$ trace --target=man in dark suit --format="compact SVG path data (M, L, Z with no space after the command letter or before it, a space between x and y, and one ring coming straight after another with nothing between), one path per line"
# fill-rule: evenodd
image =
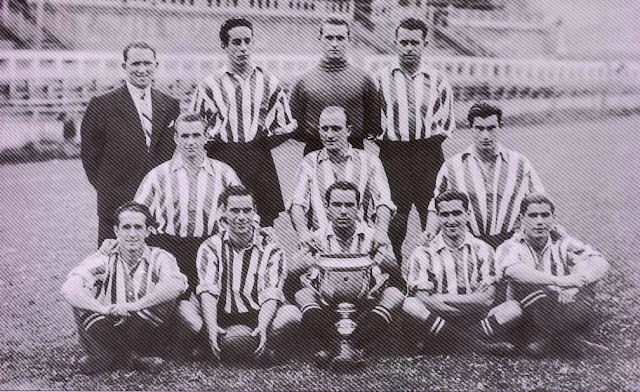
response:
M126 85L91 99L88 106L81 125L81 158L89 181L97 191L97 206L99 221L98 246L107 238L114 238L113 215L118 206L133 199L140 183L149 170L171 158L175 149L171 125L180 112L179 102L151 87L154 73L158 65L155 49L143 42L135 42L128 45L123 52L124 61L122 66L126 73Z

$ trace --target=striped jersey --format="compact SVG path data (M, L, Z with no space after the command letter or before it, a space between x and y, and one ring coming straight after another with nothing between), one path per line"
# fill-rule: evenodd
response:
M381 123L382 133L378 139L394 141L409 141L427 139L435 135L441 135L450 136L455 128L455 121L453 107L453 92L450 84L442 73L436 70L427 70L424 63L414 75L407 75L396 62L377 72L374 76L374 81L381 97Z
M198 295L207 292L218 297L218 310L230 314L257 312L265 301L273 299L282 302L284 298L282 291L287 272L287 266L284 252L276 243L272 242L263 245L255 230L253 240L245 249L236 249L232 244L229 237L228 231L223 231L209 238L200 246L196 261L199 283L196 289Z
M200 114L208 124L207 130L209 139L217 142L232 143L242 143L273 136L276 129L281 128L278 134L293 132L292 118L287 96L274 75L266 74L261 67L255 66L248 79L244 79L227 68L223 67L200 83L195 92L189 107L189 111Z
M325 193L327 188L337 181L345 181L353 183L358 187L361 197L361 208L359 212L360 218L371 221L379 206L386 206L393 212L396 208L392 201L387 177L383 166L379 158L372 154L363 150L354 149L350 145L346 153L346 162L342 165L334 164L330 159L326 148L307 154L298 169L296 188L288 207L289 211L293 205L301 205L310 216L311 226L315 229L327 226L329 222L325 207Z
M209 237L213 232L220 214L218 203L220 195L230 186L241 185L240 181L231 167L222 162L205 157L196 174L192 175L185 166L182 156L177 152L172 159L158 166L149 172L143 180L138 189L134 200L149 207L158 224L157 233L182 237Z
M411 254L406 278L410 295L421 289L436 294L472 294L482 282L493 282L495 274L494 252L491 246L467 232L463 243L459 249L453 249L447 245L441 232L426 246L419 247Z
M187 290L187 279L180 271L174 256L162 249L154 247L145 247L142 256L135 265L130 267L120 256L119 246L117 246L105 256L99 252L90 256L70 272L68 279L75 277L80 277L84 283L84 289L91 291L98 282L97 300L104 305L131 303L139 300L154 291L159 284L170 282L178 287L182 287L182 291ZM165 306L161 305L141 310L137 314L157 325L163 322L169 314L172 303Z
M511 266L520 263L524 263L534 268L539 271L555 276L562 276L571 274L578 261L579 260L591 257L602 257L602 255L590 246L570 236L565 236L554 239L550 236L544 248L540 257L538 257L536 252L527 242L523 231L519 230L510 239L499 246L496 252L497 263L499 267L499 273L502 277L506 269Z
M441 193L449 189L453 189L463 192L469 197L471 213L470 226L474 235L479 237L511 232L514 228L522 199L528 194L536 192L543 193L544 188L537 174L528 160L521 154L504 148L499 145L494 163L485 169L483 163L475 154L473 145L465 151L446 160L438 174L433 198L430 203L429 210L435 212L435 198Z

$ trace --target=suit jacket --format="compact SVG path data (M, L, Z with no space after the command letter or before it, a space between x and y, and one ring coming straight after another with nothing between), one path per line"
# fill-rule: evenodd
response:
M111 214L122 204L133 199L139 185L146 174L154 167L170 159L175 149L173 131L169 126L180 113L179 101L152 88L152 136L150 148L146 146L144 132L137 110L126 85L121 87L91 99L84 116L81 127L81 156L83 165L89 181L97 191L98 199L98 215Z

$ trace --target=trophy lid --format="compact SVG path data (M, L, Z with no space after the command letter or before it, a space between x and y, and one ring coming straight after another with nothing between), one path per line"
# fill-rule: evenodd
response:
M317 262L317 265L322 268L333 270L360 270L365 269L374 264L368 254L358 254L340 253L338 254L321 254Z

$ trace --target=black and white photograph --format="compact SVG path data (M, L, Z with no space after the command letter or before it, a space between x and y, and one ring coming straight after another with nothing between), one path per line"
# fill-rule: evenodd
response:
M629 0L0 0L0 390L336 391L640 391L640 166L640 2Z

